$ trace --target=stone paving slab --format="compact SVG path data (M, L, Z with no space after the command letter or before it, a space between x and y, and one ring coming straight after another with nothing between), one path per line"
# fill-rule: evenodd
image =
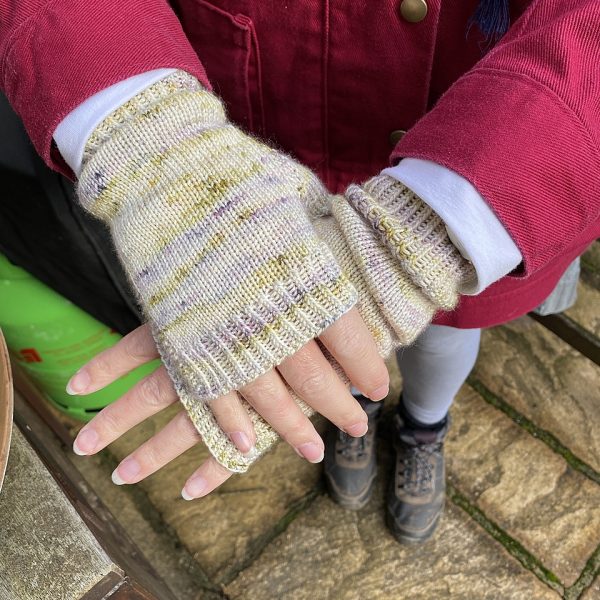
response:
M174 527L179 538L200 564L204 572L216 581L229 578L231 573L268 538L281 520L315 487L320 478L320 467L301 460L287 444L280 443L271 453L260 461L244 476L235 476L208 497L188 502L182 499L180 493L187 478L208 456L206 449L198 445L140 484L168 526ZM179 408L173 407L140 425L109 447L120 460L165 425Z
M591 585L584 593L581 597L581 600L598 600L600 597L600 574Z
M578 298L576 304L570 309L564 313L583 327L598 337L600 337L600 290L580 280L578 287Z
M529 434L501 412L487 404L476 392L463 388L453 408L453 423L447 445L448 470L450 481L474 504L507 533L518 541L567 585L573 584L600 541L600 487L572 468L546 445Z
M561 443L596 470L600 472L600 404L598 391L600 387L600 368L543 327L527 316L507 325L484 331L481 351L473 376L537 425L555 435Z
M286 532L269 545L260 557L224 589L232 600L271 600L278 597L287 600L325 600L384 599L439 600L446 598L457 600L521 600L525 598L555 600L560 597L512 558L460 509L452 505L448 508L437 535L424 545L404 546L397 543L387 531L383 516L384 485L380 481L373 501L363 510L354 512L341 509L325 496L319 497L311 507L294 521Z

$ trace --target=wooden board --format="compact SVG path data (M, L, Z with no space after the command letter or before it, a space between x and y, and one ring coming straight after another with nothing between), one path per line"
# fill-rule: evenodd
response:
M0 496L0 521L2 525L0 551L0 570L3 586L0 590L0 600L77 600L90 590L110 572L119 572L118 566L109 558L20 431L16 427L13 431L10 457L3 492Z
M0 331L0 490L1 490L6 469L11 438L13 411L13 389L9 358L7 349L1 329Z
M130 598L154 598L162 600L175 600L173 595L126 533L75 467L66 457L61 441L33 409L30 403L38 393L33 385L15 392L15 402L14 417L15 423L23 433L63 492L105 552L119 568L123 589L129 590ZM32 402L36 408L43 403L39 397ZM26 390L27 400L20 394ZM125 593L119 588L119 593ZM102 598L110 596L101 595Z

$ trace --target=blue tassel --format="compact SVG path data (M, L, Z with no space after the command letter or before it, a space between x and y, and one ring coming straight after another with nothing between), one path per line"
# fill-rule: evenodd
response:
M496 42L505 34L509 27L510 23L509 0L480 0L479 4L476 10L469 20L468 24L467 35L473 25L477 25L485 38L484 46L487 48Z

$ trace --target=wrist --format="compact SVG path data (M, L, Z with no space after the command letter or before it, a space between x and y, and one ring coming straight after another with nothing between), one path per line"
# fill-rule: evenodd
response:
M461 294L476 295L518 267L523 258L519 249L498 217L474 185L459 174L439 164L424 159L406 158L393 167L385 169L382 173L390 176L404 184L430 206L443 221L452 242L466 259L472 263L476 273L476 279L461 287Z
M83 151L82 162L82 168L90 160L102 145L119 130L125 128L129 124L141 118L146 118L146 127L152 128L149 112L158 109L162 103L184 92L199 92L205 89L196 78L182 71L174 71L174 72L143 89L107 115L97 125L88 137ZM157 121L154 126L159 126Z
M175 72L174 68L159 68L128 77L93 94L72 110L57 126L53 134L53 138L61 155L77 177L81 172L84 148L91 134L104 119L126 102L161 79Z
M350 186L346 195L348 201L353 207L377 233L380 239L423 293L441 309L450 310L456 305L458 298L458 290L468 281L476 276L472 266L460 253L451 241L443 222L437 214L415 194L400 182L386 175L381 175L371 179L362 186Z

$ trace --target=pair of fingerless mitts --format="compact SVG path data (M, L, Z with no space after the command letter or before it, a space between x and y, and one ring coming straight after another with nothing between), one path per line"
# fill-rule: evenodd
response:
M358 302L358 308L384 356L394 347L411 343L439 310L455 307L461 282L472 275L472 269L452 244L439 217L404 185L387 176L377 176L362 186L351 185L344 196L330 196L313 173L284 154L243 133L227 120L221 101L189 74L178 71L142 92L104 119L87 142L78 190L81 205L109 225L117 251L151 327L162 358L182 402L212 454L229 470L243 471L278 438L268 424L247 404L257 434L256 454L251 458L243 456L219 427L210 409L210 401L245 385L277 365L327 328ZM299 401L304 413L311 414L311 408Z

